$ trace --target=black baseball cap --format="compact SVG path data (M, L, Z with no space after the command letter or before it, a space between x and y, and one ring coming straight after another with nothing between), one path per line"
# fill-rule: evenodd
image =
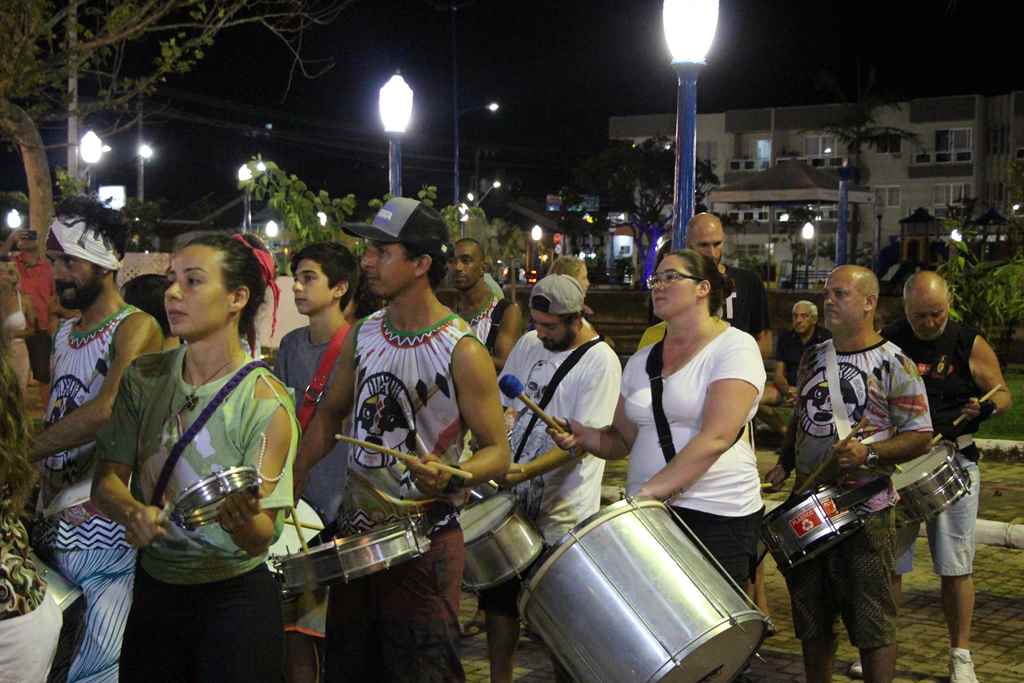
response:
M422 202L413 199L398 197L389 200L377 213L371 223L344 223L343 228L348 234L383 243L399 243L417 248L425 252L446 255L451 251L447 226L439 213Z

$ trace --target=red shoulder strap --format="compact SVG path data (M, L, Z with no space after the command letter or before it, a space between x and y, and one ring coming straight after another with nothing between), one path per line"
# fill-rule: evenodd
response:
M304 391L302 403L298 411L297 418L304 431L314 415L316 408L323 396L325 387L345 339L350 329L347 324L338 329L321 357L315 374L310 383Z

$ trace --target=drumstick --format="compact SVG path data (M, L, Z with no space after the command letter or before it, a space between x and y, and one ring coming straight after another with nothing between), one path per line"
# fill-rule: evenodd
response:
M162 509L157 519L157 524L161 526L165 525L170 519L174 506L172 502L167 502Z
M834 450L836 446L844 446L862 430L868 423L866 414L846 437L837 442L832 448L828 457L812 472L804 483L794 494L799 494L813 487L816 483L817 478L834 462L836 458Z
M299 521L296 509L294 506L288 507L289 516L298 536L303 552L308 554L309 548L302 532L302 525Z
M423 466L428 465L415 456L380 445L340 434L335 434L335 439L341 441L355 445L393 457L408 464L417 464ZM473 474L465 470L448 465L440 462L433 461L428 464L435 466L439 469L453 475L468 481L473 480Z
M989 399L998 391L1003 388L1001 384L998 384L979 399L979 404ZM962 423L968 417L965 413L961 413L951 424L955 427ZM939 443L944 436L940 433L934 436L930 444L931 448Z
M499 382L499 388L505 396L511 399L518 399L531 410L549 427L554 430L562 432L566 432L566 426L560 423L553 418L549 416L533 401L525 395L524 390L525 388L520 380L513 375L503 375Z

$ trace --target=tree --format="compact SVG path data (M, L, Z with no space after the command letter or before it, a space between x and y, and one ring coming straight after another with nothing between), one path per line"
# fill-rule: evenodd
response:
M301 54L303 36L309 28L330 23L353 0L136 0L130 3L123 0L0 0L0 102L0 135L19 149L25 170L28 189L30 222L41 234L40 245L44 244L53 208L52 178L45 148L39 132L41 125L66 119L71 113L80 117L102 111L125 111L140 97L151 93L168 78L190 72L204 56L204 52L222 31L245 25L263 26L282 41L292 59L292 71L314 78L331 65L306 61ZM69 81L76 86L80 79L94 97L82 102L68 92Z
M645 278L653 264L655 246L672 221L672 206L674 195L674 177L675 155L673 143L665 138L652 138L637 144L618 142L580 165L576 173L576 184L580 192L600 194L610 208L630 213L637 246L645 252ZM719 182L710 160L698 160L696 166L695 191L695 204L701 204L708 191Z

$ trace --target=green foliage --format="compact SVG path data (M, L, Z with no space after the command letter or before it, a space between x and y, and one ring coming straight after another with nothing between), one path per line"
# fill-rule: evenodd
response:
M159 246L159 237L157 232L162 212L162 203L157 201L140 201L136 198L128 198L122 213L129 229L127 250L136 252L149 250L154 252Z
M68 198L82 195L86 193L87 184L85 178L76 178L69 174L65 168L61 167L56 167L55 171L57 188L57 195L56 199L57 203Z
M265 202L281 217L283 224L282 229L287 232L293 249L299 249L308 243L336 240L342 234L340 228L342 223L351 220L358 206L353 193L342 197L331 197L324 189L314 193L300 178L281 169L276 163L255 158L246 163L253 176L250 180L239 182L240 188L250 190L255 200ZM326 215L326 225L321 225L320 213ZM342 238L343 242L350 243L349 238Z
M937 270L946 280L950 288L952 317L980 330L985 337L995 345L1008 342L1012 335L1013 328L1024 321L1024 249L1019 249L1011 258L1004 261L983 260L976 255L972 247L977 238L977 232L958 221L947 221L947 227L959 229L963 238L960 242L951 241L949 259Z

